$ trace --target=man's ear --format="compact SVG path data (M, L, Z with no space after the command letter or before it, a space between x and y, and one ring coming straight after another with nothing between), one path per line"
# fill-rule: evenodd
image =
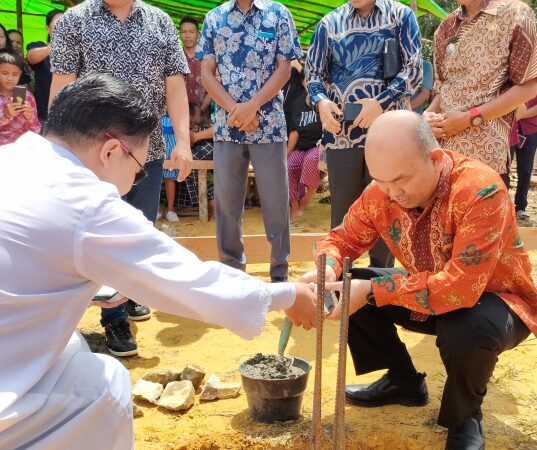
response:
M111 160L117 155L118 151L121 152L119 141L116 139L108 139L102 144L98 150L99 158L100 162L105 168L109 167Z
M429 157L433 164L436 172L441 172L443 164L444 152L441 148L437 148L430 151Z

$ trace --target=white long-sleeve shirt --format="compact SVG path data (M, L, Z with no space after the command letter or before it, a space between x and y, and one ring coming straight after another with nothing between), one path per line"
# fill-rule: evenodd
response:
M41 407L44 399L24 397L48 372L48 379L93 296L103 284L111 286L136 301L170 313L222 326L245 338L252 338L260 332L268 310L287 308L293 304L296 293L292 283L266 284L242 272L216 262L202 262L193 254L156 229L140 212L121 200L115 186L101 181L70 152L33 133L26 133L16 143L0 147L0 433Z

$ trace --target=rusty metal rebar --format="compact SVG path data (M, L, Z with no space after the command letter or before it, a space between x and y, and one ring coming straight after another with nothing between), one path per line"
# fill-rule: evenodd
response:
M315 450L321 450L322 421L321 406L322 384L322 347L324 312L324 300L326 265L326 253L321 253L318 257L316 262L317 268L317 288L316 323L316 347L315 368L314 389L312 419L312 448Z
M340 332L338 356L335 409L334 422L333 450L345 450L345 394L346 372L347 338L348 340L348 321L350 297L351 275L349 272L350 266L350 262L346 256L344 262L343 283L340 301L341 303L341 311Z

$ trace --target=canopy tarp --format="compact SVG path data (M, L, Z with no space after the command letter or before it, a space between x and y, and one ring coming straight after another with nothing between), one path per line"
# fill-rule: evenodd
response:
M35 41L47 41L47 36L45 25L45 15L52 9L65 9L67 5L73 4L73 0L0 0L0 22L8 29L17 29L17 2L20 2L22 25L21 30L24 35L25 44ZM279 0L290 9L296 24L301 40L301 44L308 45L315 26L324 15L345 2L345 0ZM149 3L155 5L169 14L177 25L184 16L192 16L202 22L205 14L210 10L222 3L222 1L214 0L190 0L186 1L172 0L145 0ZM431 14L441 19L447 15L433 0L415 0L418 16L425 14ZM410 5L413 0L399 0L405 4ZM74 4L80 2L78 0L74 0Z

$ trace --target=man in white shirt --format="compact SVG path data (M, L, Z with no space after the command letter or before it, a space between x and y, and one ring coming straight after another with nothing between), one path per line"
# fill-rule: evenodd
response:
M0 148L0 192L4 192L0 206L0 415L0 446L5 450L18 448L97 449L131 449L133 445L132 409L129 374L121 364L109 356L91 353L75 328L92 298L103 284L112 286L128 297L167 312L220 325L245 338L251 338L260 333L267 311L283 309L295 324L310 328L314 321L314 297L308 285L297 283L266 284L240 271L216 262L202 262L193 254L156 229L141 213L120 198L142 177L149 136L158 122L156 115L133 87L108 75L87 75L65 87L53 102L43 137L29 132L12 144ZM24 167L24 183L21 182L20 167Z

